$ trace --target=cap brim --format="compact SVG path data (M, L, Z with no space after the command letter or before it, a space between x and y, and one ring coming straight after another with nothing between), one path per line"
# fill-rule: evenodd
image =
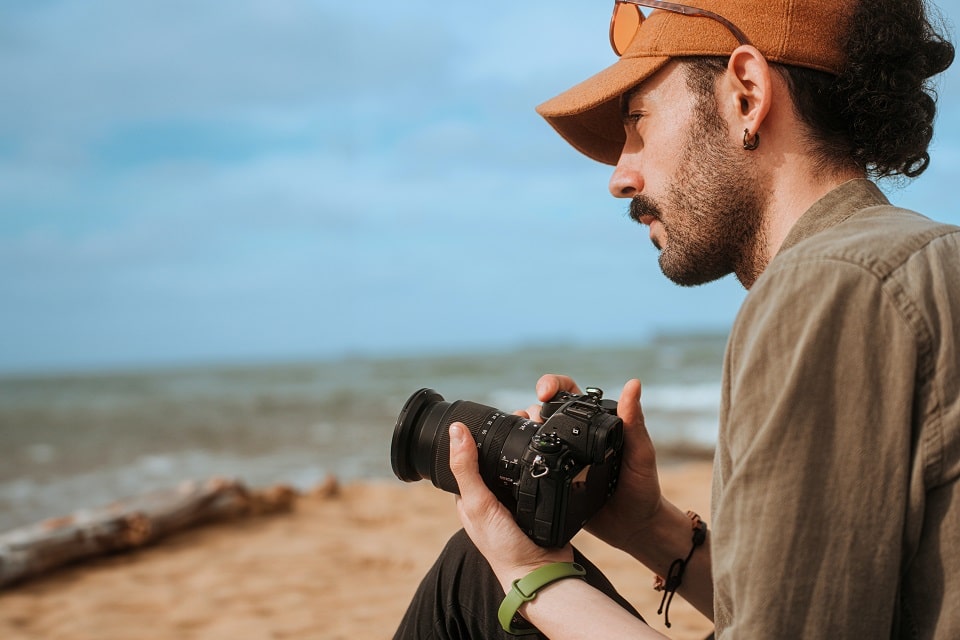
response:
M625 135L620 108L620 97L654 74L672 59L668 56L646 56L640 57L621 58L614 64L570 89L539 105L536 110L566 140L574 147L589 157L605 164L616 165L625 141Z

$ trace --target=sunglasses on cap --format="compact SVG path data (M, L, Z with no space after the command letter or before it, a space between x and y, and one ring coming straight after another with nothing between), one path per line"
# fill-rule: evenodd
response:
M641 11L640 7L647 7L695 17L705 17L716 21L723 25L736 37L740 44L750 44L749 40L743 32L726 18L707 10L662 0L615 0L610 26L610 43L617 56L622 56L644 21L645 17Z

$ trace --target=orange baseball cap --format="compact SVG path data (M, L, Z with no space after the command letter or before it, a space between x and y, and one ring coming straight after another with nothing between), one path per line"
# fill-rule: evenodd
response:
M736 36L722 23L710 18L656 9L643 21L623 55L613 65L537 107L537 111L574 147L592 159L611 165L617 164L625 139L619 97L644 81L674 58L697 56L728 56L740 44ZM683 4L717 14L736 26L769 61L839 74L846 60L842 48L852 3L839 0L691 0Z

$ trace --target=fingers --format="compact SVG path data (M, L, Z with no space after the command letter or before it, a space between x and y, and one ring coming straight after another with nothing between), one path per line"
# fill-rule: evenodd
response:
M450 468L453 473L460 491L461 496L472 494L480 486L485 486L479 474L477 449L475 441L464 424L459 422L454 422L449 426L450 446Z
M462 423L454 422L450 427L450 466L459 487L460 495L457 501L458 512L464 528L485 557L491 558L490 554L503 545L505 540L510 539L515 541L508 548L516 548L518 538L521 545L528 546L533 544L520 530L515 523L512 516L485 484L479 472L476 442ZM518 562L512 558L509 562Z
M582 393L576 383L571 377L567 376L552 374L548 374L541 377L538 381L536 387L537 397L542 403L552 399L560 390L578 394Z
M624 386L619 399L617 412L619 417L628 425L632 425L642 420L642 415L640 406L641 384L638 379L630 379Z
M460 422L454 422L449 426L450 446L450 468L456 480L460 496L459 506L461 513L469 518L481 517L495 510L502 509L498 500L485 483L480 473L478 462L478 451L476 442L465 425ZM466 521L465 526L470 529Z
M579 394L581 393L577 385L573 379L567 376L549 374L541 377L538 381L536 387L537 397L541 402L545 402L551 399L561 390ZM543 422L540 412L541 405L535 404L530 406L525 410L514 411L514 415L530 419L536 422Z
M532 405L526 410L527 417L535 422L543 422L540 414L541 406L539 405Z
M655 464L655 452L653 444L646 426L640 402L641 394L641 382L636 379L631 379L625 385L619 398L617 412L624 424L625 452L634 452L647 464Z
M478 456L476 442L462 423L455 422L449 427L450 445L450 467L458 484L460 495L457 501L457 510L464 529L482 555L486 558L506 591L510 589L511 581L546 563L570 561L573 557L572 547L568 544L562 549L550 549L539 547L519 528L512 513L502 504L485 484L478 471Z

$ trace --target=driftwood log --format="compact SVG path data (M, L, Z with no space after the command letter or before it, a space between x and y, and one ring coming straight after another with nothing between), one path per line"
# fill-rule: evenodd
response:
M174 489L157 491L113 503L101 508L79 511L67 517L51 519L0 535L0 588L47 572L63 565L96 556L138 548L152 543L165 536L203 523L237 517L286 511L292 508L296 495L292 488L282 485L256 491L246 488L241 482L216 478L203 483L187 482Z

